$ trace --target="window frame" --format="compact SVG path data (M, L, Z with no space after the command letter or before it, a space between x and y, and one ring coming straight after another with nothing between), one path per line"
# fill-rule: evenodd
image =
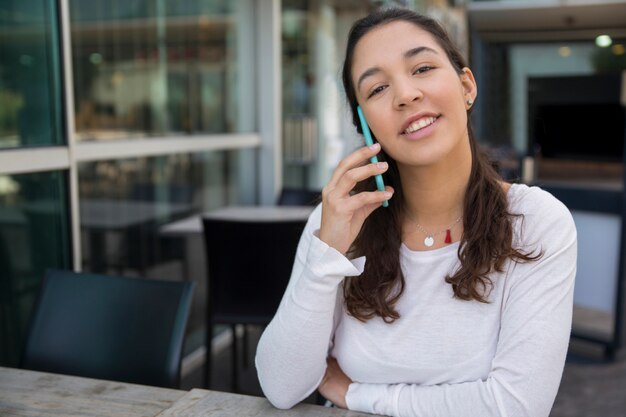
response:
M241 11L255 21L251 28L243 28L239 34L245 39L237 58L246 57L256 64L256 73L241 94L254 90L255 101L244 104L249 115L242 123L253 129L253 133L238 133L159 137L142 140L125 140L108 143L78 141L75 126L71 33L70 26L69 0L54 0L50 3L57 6L58 28L57 38L60 54L62 101L62 129L65 145L15 148L0 150L0 175L7 175L58 170L66 170L68 179L72 263L75 271L81 271L81 240L78 184L80 180L77 168L81 162L159 156L186 153L199 153L208 151L251 150L242 154L247 161L238 167L242 196L249 196L242 203L273 204L282 184L281 112L280 17L280 0L267 0L262 3L254 0L240 0Z

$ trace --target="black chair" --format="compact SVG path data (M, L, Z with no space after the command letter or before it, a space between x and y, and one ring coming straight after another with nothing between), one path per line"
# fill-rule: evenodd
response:
M290 188L287 187L282 189L277 202L277 205L284 206L315 206L321 202L321 191L310 190L306 189Z
M32 303L40 287L41 279L39 274L28 266L19 268L13 264L17 255L0 229L0 364L7 366L18 366L21 354L21 346L25 337L27 320L29 312L28 308Z
M193 287L191 283L117 277L57 270L49 270L44 278L31 322L20 367L28 369L140 384L177 388L179 384L182 347Z
M298 242L307 220L229 220L204 217L203 222L205 245L207 255L208 289L207 321L206 330L207 356L205 364L204 386L210 388L212 340L214 324L230 324L233 331L232 356L232 389L235 393L238 389L237 375L238 371L236 325L256 325L265 326L270 322L277 309L290 277ZM244 331L244 366L247 350L247 338Z
M20 331L21 325L20 321L19 306L15 288L14 270L12 264L12 257L4 238L0 232L0 341L0 363L6 364L17 363L19 356L19 349L16 349L16 341L21 339Z

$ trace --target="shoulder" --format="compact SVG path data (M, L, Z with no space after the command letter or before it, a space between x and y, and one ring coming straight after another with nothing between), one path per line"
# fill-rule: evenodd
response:
M550 193L536 186L529 186L522 184L513 184L507 194L510 212L517 216L514 221L514 229L516 237L524 243L548 242L556 240L562 241L576 239L576 228L571 213L565 205Z
M547 210L556 210L561 216L569 212L565 205L550 193L537 186L530 186L523 184L512 184L507 194L508 201L510 210L515 213L524 214L535 214Z

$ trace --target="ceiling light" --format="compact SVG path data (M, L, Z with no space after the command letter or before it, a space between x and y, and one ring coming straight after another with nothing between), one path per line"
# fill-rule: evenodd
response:
M562 46L564 47L560 47L558 51L560 56L565 58L571 55L571 48L566 46Z
M598 47L605 48L611 45L612 43L612 39L607 35L600 35L596 37L595 42Z

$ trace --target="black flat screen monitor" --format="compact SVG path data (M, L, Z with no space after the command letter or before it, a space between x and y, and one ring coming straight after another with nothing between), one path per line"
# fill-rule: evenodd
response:
M534 133L535 143L539 146L542 157L547 158L606 161L623 161L625 128L624 123L624 109L617 103L611 104L582 104L540 105L535 108Z
M564 77L531 77L528 81L528 102L529 154L535 154L538 150L542 158L576 160L621 162L624 158L624 144L626 132L626 109L620 104L621 74L601 74L599 75Z

